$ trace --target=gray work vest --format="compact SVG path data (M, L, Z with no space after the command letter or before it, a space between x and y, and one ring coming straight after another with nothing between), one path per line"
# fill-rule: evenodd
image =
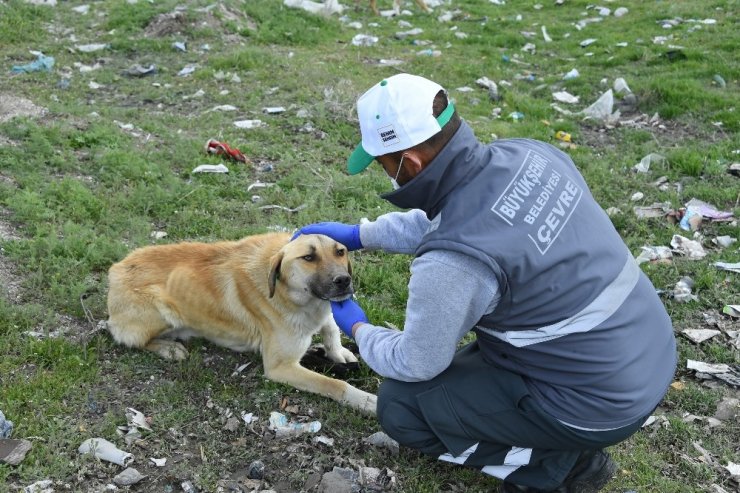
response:
M431 250L451 250L467 254L487 264L497 276L501 298L493 312L485 315L474 329L485 357L492 363L525 376L529 389L548 413L571 425L588 429L608 429L624 426L651 412L660 401L672 379L676 362L675 340L670 319L648 278L643 274L602 208L597 204L571 158L549 144L527 139L506 139L482 146L465 123L430 165L402 188L383 197L398 206L423 209L432 222L415 255L420 256Z

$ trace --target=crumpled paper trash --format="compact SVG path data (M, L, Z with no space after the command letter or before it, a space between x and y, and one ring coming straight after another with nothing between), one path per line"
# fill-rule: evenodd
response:
M673 247L673 251L681 254L691 259L700 259L706 256L706 253L700 242L683 237L679 235L674 235L671 241L671 246Z

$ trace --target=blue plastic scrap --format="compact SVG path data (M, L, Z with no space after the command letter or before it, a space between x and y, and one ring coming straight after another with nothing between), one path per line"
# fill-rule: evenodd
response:
M9 438L12 432L14 426L13 423L5 418L4 414L0 410L0 438Z
M43 71L47 72L51 71L54 65L55 61L54 57L47 56L42 54L39 54L37 59L33 62L23 65L16 65L12 67L11 72L14 73L26 73L39 71Z

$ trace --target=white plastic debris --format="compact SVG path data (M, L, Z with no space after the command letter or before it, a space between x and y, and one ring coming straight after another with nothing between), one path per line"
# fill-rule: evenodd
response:
M682 277L676 284L673 290L673 297L677 302L681 302L698 301L698 297L696 295L692 294L692 290L694 283L692 279L688 277Z
M14 427L13 421L7 420L2 411L0 411L0 439L5 438L10 438Z
M320 2L316 2L309 0L284 0L283 4L287 7L295 8L299 8L313 14L324 15L341 14L345 7L336 0L325 0Z
M89 11L90 7L89 5L81 5L79 6L71 8L73 9L71 10L75 12L82 15L86 15Z
M726 248L730 246L738 240L728 235L723 235L725 236L719 236L715 238L712 239L712 242L717 245L723 248Z
M541 28L541 30L543 37L544 41L548 43L551 42L552 42L552 38L548 35L546 28L547 27L543 25Z
M614 16L617 17L622 17L628 13L629 11L629 9L625 7L618 7L614 12Z
M214 107L209 110L205 111L208 112L228 112L237 111L238 109L236 106L228 104L224 104L226 105L219 105Z
M151 457L150 460L157 467L162 467L166 466L167 458L155 458Z
M579 97L575 96L571 94L566 91L558 91L552 93L553 98L558 101L564 103L571 104L575 104L579 102Z
M285 112L287 110L283 107L281 106L278 106L274 107L265 107L262 109L263 113L270 114L276 114Z
M256 421L257 420L256 415L255 417L253 413L241 412L241 417L245 424L248 425Z
M732 271L730 272L740 273L740 262L734 263L719 262L714 262L714 266L722 270Z
M638 219L642 219L663 217L671 211L671 202L664 202L662 203L654 203L648 206L638 206L633 208L633 212L634 212Z
M637 201L642 200L644 197L644 193L640 192L635 192L630 198L630 200L634 202Z
M680 235L674 235L671 241L671 246L673 247L673 251L681 254L691 259L700 259L706 256L706 254L700 242L686 238Z
M128 422L128 426L131 427L142 428L149 431L153 431L152 430L148 423L146 416L142 413L133 408L130 407L126 409L125 414Z
M93 454L96 458L120 465L125 466L133 460L133 454L120 450L112 443L102 438L92 438L84 441L80 446L78 450L79 454Z
M388 449L392 455L398 455L400 448L399 443L383 432L379 431L363 439L363 442L376 447Z
M333 447L334 445L334 439L327 437L323 435L321 435L312 439L313 444L314 443L320 443L325 445L329 447Z
M631 89L630 89L625 80L625 79L620 77L620 78L615 79L613 87L615 93L620 94L622 93L627 94L632 93Z
M633 167L633 170L643 173L647 173L652 163L659 164L666 162L666 157L660 154L654 153L650 153L641 159L641 161Z
M589 38L580 42L579 44L581 47L585 47L589 46L598 40L594 38Z
M269 422L269 429L275 431L277 438L290 437L305 433L317 433L321 428L321 423L318 421L314 421L306 423L302 423L293 421L289 421L285 415L281 413L273 411L270 415Z
M643 246L641 254L635 258L638 264L650 261L663 263L670 262L673 256L672 251L668 247L662 246Z
M378 43L379 39L377 36L375 36L364 34L356 34L352 39L351 43L355 46L372 46Z
M728 373L731 371L731 367L727 364L716 364L706 363L699 361L687 359L687 369L694 370L701 373L712 374L717 374Z
M493 81L484 76L476 80L476 84L484 88L488 89L489 97L494 100L498 100L499 98L498 88L497 84Z
M40 480L42 481L37 481L27 486L23 489L23 493L54 493L53 482L52 480Z
M200 173L228 173L230 169L223 164L212 165L210 164L202 164L193 169L191 173L195 174Z
M614 103L613 91L609 89L599 97L599 99L591 105L582 111L582 114L589 118L602 121L606 123L610 123L618 119L620 114L619 110L612 112Z
M259 188L266 188L271 187L275 185L274 183L269 183L257 181L251 184L247 187L247 192L251 191L252 189Z
M196 70L197 66L198 65L191 64L187 65L183 68L176 74L179 76L187 76L192 74Z
M92 44L78 45L74 47L78 51L86 53L89 53L102 50L108 48L109 46L108 44L100 43L94 43Z
M578 70L574 68L568 72L564 75L563 79L565 80L569 80L577 78L580 75Z
M714 329L686 329L681 332L693 342L698 344L718 335L721 334L721 331Z
M256 119L252 120L245 120L235 121L234 124L237 128L244 129L251 129L260 127L264 124L261 120Z

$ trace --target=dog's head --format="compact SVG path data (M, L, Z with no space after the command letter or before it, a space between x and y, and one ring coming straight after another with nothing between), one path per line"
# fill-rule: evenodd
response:
M316 298L334 301L339 301L349 298L353 293L352 274L347 248L342 244L324 235L310 234L299 236L282 247L270 260L270 268L268 280L270 297L274 296L277 282L284 282L289 289L304 292Z

